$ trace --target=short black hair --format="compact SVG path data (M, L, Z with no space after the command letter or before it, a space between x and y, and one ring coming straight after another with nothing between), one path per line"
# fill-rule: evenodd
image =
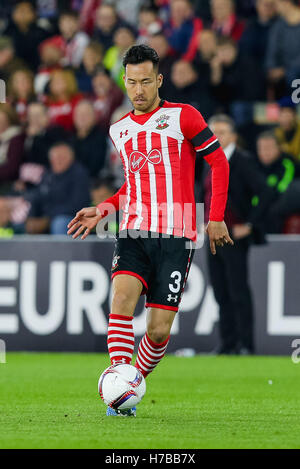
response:
M123 60L123 65L125 69L128 64L139 64L143 63L147 61L151 61L153 63L153 67L158 71L159 63L159 57L156 51L152 48L147 45L143 44L139 45L135 45L129 48L125 54Z
M49 153L48 152L49 156L53 149L60 147L65 147L69 148L70 151L73 155L75 158L75 149L73 145L70 140L66 139L64 140L59 140L54 143L50 146Z
M93 78L99 75L99 74L103 74L111 78L111 75L109 70L101 64L97 64L92 74L92 78Z
M260 133L257 138L257 143L259 140L266 139L271 139L275 141L278 147L279 145L280 147L280 143L276 134L271 130L267 130Z
M69 17L75 20L79 20L79 13L77 11L68 9L64 9L66 10L62 10L59 15L59 20L63 18L64 17Z

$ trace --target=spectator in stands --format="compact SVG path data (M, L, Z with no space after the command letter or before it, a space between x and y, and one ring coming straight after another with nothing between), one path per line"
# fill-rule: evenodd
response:
M83 4L81 9L80 12L80 28L81 30L86 32L89 36L92 36L95 28L96 13L100 5L102 0L83 0Z
M27 108L30 102L35 100L34 87L34 76L30 69L19 69L12 74L10 79L8 83L8 100L17 112L20 121L23 125L26 121L27 115Z
M160 89L160 96L166 99L170 99L169 95L170 85L171 87L170 78L170 71L173 65L176 60L176 56L174 56L171 52L170 46L164 34L162 32L154 35L150 37L148 41L148 45L154 49L155 49L158 54L160 59L159 66L159 71L164 77L162 86Z
M33 102L28 107L28 113L23 161L19 170L19 177L13 186L14 191L8 201L11 213L11 220L14 231L19 233L25 231L25 222L30 210L30 203L27 201L31 199L32 194L36 187L40 185L41 181L49 167L49 160L48 156L50 148L56 143L62 140L65 136L61 127L49 127L49 119L47 109L41 102Z
M122 103L124 99L123 93L120 89L114 82L110 76L109 71L102 66L98 66L95 71L92 82L93 90L92 100L96 114L96 118L98 123L103 130L107 133L109 128L112 114Z
M201 68L204 63L207 68L210 62L215 56L217 52L217 48L218 44L216 33L212 30L208 29L204 29L198 34L197 41L197 50L196 55L194 61L197 67Z
M172 0L170 7L170 17L169 22L164 25L164 32L169 43L174 52L180 55L189 54L194 54L195 50L193 46L193 39L202 28L202 22L199 18L195 18L193 9L190 0ZM191 47L193 50L189 51Z
M103 47L98 42L92 41L86 48L84 52L83 59L82 63L76 74L79 90L84 93L92 93L92 77L94 73L96 68L101 65L103 58Z
M290 97L283 97L279 102L280 107L279 118L279 126L275 130L275 134L277 138L280 145L282 151L289 154L293 156L295 160L300 161L300 122L299 118L297 114L297 110L296 106L292 101Z
M274 133L267 131L259 135L257 143L258 168L265 175L266 183L273 190L273 199L272 204L268 211L266 219L266 229L268 233L281 233L283 229L285 220L290 216L297 213L300 216L300 164L295 162L291 156L282 152L278 141ZM256 197L254 200L258 202L260 198Z
M91 178L96 178L104 167L106 156L106 134L100 129L96 119L96 115L93 104L88 101L81 101L76 107L74 111L74 121L76 133L72 140L73 146L75 149L76 160L80 162L87 170Z
M63 65L67 66L71 66L77 68L81 65L85 49L89 42L90 41L88 35L80 30L79 16L77 12L73 11L66 11L61 14L59 18L59 28L62 40L64 41L64 45L65 53L63 60Z
M296 0L277 0L276 5L277 11L280 17L272 27L270 31L266 57L266 66L270 82L277 86L277 93L281 93L280 98L286 90L286 84L290 85L294 79L299 78L300 74L300 57L299 53L300 33L300 13L299 2Z
M58 125L63 127L67 131L72 131L74 127L73 124L73 114L76 104L82 99L82 95L78 91L76 79L74 73L70 70L58 70L53 72L51 76L50 87L50 95L44 100L49 109L50 121L51 125Z
M194 65L183 60L176 61L172 67L171 76L172 87L168 91L168 96L171 101L187 103L192 105L202 113L205 119L209 118L214 113L214 103L204 83L200 79Z
M248 55L254 59L258 67L264 67L268 40L270 30L277 18L276 13L275 0L256 0L256 8L257 16L250 19L244 31L239 44L241 53L244 55Z
M209 126L215 134L224 150L230 166L230 177L227 207L225 213L225 221L236 246L231 249L227 246L218 250L214 257L208 248L208 260L210 279L219 308L220 321L219 325L220 343L217 353L222 354L250 354L254 352L253 333L253 310L251 293L248 282L248 255L251 242L263 242L263 232L262 227L265 213L269 206L271 196L263 176L257 169L254 162L254 158L237 147L237 134L235 128L234 121L226 115L215 115L209 122ZM205 198L205 218L208 222L211 196L211 172L208 168L204 182ZM261 202L256 206L252 206L252 199L255 194L259 196Z
M49 161L48 156L50 148L56 143L63 140L66 136L64 130L60 127L50 126L50 121L47 107L42 103L38 102L34 102L28 105L27 120L27 125L25 131L26 135L25 140L23 162L20 168L18 184L14 187L20 192L24 192L25 190L33 185L38 185L44 172L49 166Z
M198 35L197 42L197 50L194 61L194 65L199 75L203 90L206 97L213 104L214 108L216 104L213 95L212 97L211 80L211 62L215 57L217 53L217 37L215 32L211 30L207 29L203 29Z
M24 148L24 136L21 127L19 126L19 122L17 114L13 108L7 104L0 104L0 192L2 195L8 193L11 188L12 183L18 178L19 169L21 164Z
M31 197L31 210L26 225L26 231L30 234L49 233L63 236L67 230L67 225L72 218L74 214L84 206L89 206L90 202L89 189L89 179L86 171L79 163L75 162L75 156L72 147L65 143L58 143L50 149L49 158L51 170L45 174L41 183L34 192Z
M103 65L110 71L112 77L118 86L125 92L125 86L123 78L124 74L123 57L127 49L128 49L135 44L135 33L132 28L126 26L122 26L115 31L114 36L114 45L108 49L106 53L103 61Z
M62 69L62 60L64 56L64 50L65 52L64 44L62 40L59 36L55 36L48 39L42 42L39 47L40 61L40 66L36 75L35 74L34 88L37 95L41 96L46 93L46 87L48 86L51 76L54 71Z
M265 90L263 80L261 75L261 71L256 68L255 63L250 57L241 54L235 41L229 38L220 38L218 42L217 52L215 56L211 61L211 77L214 94L219 103L225 111L233 116L235 121L242 125L252 121L253 117L252 105L257 100L263 100L265 97Z
M16 56L25 61L27 65L34 71L38 68L39 62L38 46L42 41L46 39L49 34L37 24L36 12L32 2L24 0L19 2L14 6L12 14L12 20L5 31L5 35L10 36L13 40Z
M149 6L143 6L139 11L138 34L138 38L137 43L148 43L150 38L155 34L161 32L162 28L162 24L159 18L157 9L153 7Z
M11 39L5 35L0 38L0 79L4 80L7 83L12 74L17 70L21 68L25 68L26 66L25 62L15 56L15 51L13 43Z
M234 0L211 0L212 26L212 28L218 35L228 37L235 41L239 41L243 33L245 25L243 21L240 21L237 17L235 10L235 5Z
M99 42L103 47L105 51L113 46L113 42L114 34L119 27L125 24L120 20L118 16L115 8L112 4L104 4L99 7L96 13L96 21L94 35L94 40Z

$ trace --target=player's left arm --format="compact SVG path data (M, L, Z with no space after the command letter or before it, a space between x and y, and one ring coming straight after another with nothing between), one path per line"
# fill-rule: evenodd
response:
M229 181L229 165L226 157L217 138L209 128L206 123L200 112L191 106L187 105L182 109L181 122L181 127L185 137L191 142L197 154L205 159L210 166L212 171L212 194L209 221L208 225L206 229L210 242L210 246L212 254L216 254L216 246L222 247L226 244L235 244L229 235L227 227L224 221L224 215L227 201Z

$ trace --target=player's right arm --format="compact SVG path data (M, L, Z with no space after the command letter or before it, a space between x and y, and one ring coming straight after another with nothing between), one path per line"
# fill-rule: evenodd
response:
M126 193L126 182L117 193L105 201L101 203L95 207L88 207L83 209L76 213L76 215L73 219L68 225L68 235L72 235L73 239L78 238L82 233L81 239L84 240L104 217L119 210L121 203L121 196L124 196Z

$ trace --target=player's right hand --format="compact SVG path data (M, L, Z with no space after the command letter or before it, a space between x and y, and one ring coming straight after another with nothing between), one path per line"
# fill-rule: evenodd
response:
M77 238L84 232L80 239L84 240L87 237L100 221L102 217L97 207L88 207L83 209L76 213L76 215L73 219L68 225L68 230L67 234L70 235L72 234L73 239Z

